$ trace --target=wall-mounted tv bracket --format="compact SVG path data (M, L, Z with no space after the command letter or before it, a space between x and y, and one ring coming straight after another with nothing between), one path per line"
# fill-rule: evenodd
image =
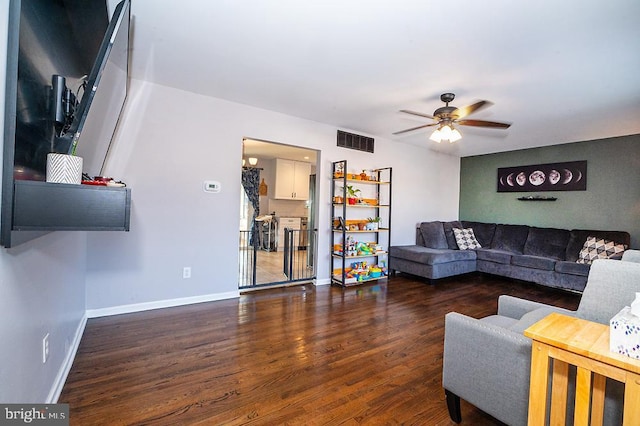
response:
M61 136L67 131L73 121L75 110L78 104L76 95L66 86L66 77L56 74L52 76L52 96L53 104L52 108L53 118L53 122L55 127L56 135Z

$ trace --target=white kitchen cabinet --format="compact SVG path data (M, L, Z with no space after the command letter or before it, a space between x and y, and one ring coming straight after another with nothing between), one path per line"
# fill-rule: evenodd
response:
M311 170L311 165L310 163L281 159L276 159L276 167L275 188L274 199L301 200L307 201L309 197L309 178Z

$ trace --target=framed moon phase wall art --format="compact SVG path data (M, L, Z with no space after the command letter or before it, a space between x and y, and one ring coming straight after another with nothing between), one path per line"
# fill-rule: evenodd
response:
M587 161L575 161L571 162L544 164L502 168L498 168L497 185L497 192L530 192L553 191L582 191L586 190L587 177Z

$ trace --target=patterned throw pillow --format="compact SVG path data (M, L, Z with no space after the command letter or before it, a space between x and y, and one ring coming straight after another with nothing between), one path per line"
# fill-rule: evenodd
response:
M585 242L581 251L580 251L577 263L590 264L596 259L608 259L614 257L619 257L627 249L627 245L618 243L608 240L591 236L589 236Z
M457 228L453 228L453 232L459 249L462 250L482 248L476 239L472 228L463 228L465 229Z

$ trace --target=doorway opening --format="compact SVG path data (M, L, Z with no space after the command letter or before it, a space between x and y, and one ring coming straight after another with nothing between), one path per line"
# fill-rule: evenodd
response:
M319 152L311 149L261 140L244 138L243 143L243 153L242 180L239 222L239 289L246 291L251 289L266 288L311 282L316 278L317 235L316 222L317 213L316 172L318 168Z

